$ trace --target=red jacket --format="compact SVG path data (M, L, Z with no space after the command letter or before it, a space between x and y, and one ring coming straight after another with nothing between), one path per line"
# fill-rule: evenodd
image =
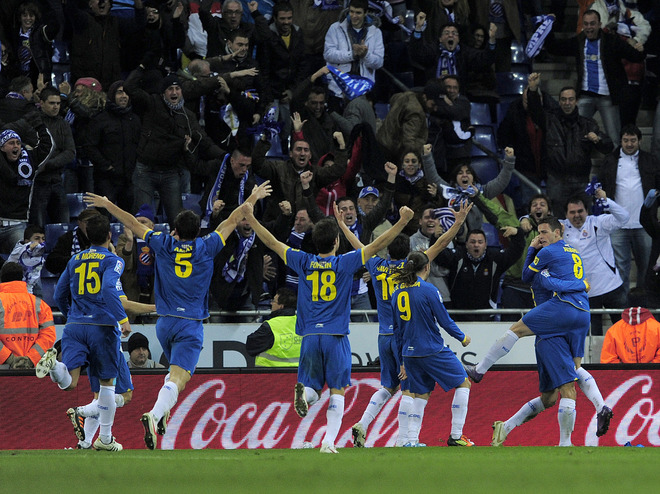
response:
M0 363L4 363L12 354L16 356L28 356L35 366L44 353L54 345L56 334L51 308L40 299L28 293L26 283L22 281L0 283Z
M647 309L639 307L632 307L623 311L621 320L614 324L606 333L601 353L601 363L660 363L660 324Z

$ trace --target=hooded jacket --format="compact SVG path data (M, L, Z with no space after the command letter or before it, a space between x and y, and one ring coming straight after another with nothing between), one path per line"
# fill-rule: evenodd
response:
M613 325L606 333L601 353L601 363L660 363L660 323L653 316L648 309L641 307L632 307L622 311L622 319Z

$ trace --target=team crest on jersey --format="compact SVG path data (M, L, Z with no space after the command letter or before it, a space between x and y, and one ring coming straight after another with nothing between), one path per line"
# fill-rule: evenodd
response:
M114 269L114 271L121 275L123 271L123 262L120 260L118 260Z
M121 281L118 279L115 286L116 286L116 290L120 292L123 291L123 287Z
M485 268L483 274L485 276L489 276L489 272L488 268Z

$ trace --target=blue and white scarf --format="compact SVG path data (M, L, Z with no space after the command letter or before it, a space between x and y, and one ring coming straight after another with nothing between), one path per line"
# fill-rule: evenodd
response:
M398 176L399 175L408 181L412 184L414 184L422 178L424 177L423 169L419 169L413 176L409 176L405 173L403 169L402 169L398 172Z
M457 75L456 60L456 55L460 52L460 47L458 44L454 50L455 51L449 51L440 44L440 49L441 51L439 59L436 73L436 77L440 78L445 75Z
M202 228L207 227L210 221L210 217L213 209L213 203L219 198L219 194L231 155L228 152L225 156L213 186L209 194L206 204L204 216L202 220ZM245 173L240 183L238 199L238 206L244 202L245 185L249 175L249 171Z
M236 229L236 233L239 239L239 243L234 252L223 268L222 273L225 280L229 283L235 281L239 283L243 280L246 269L248 254L254 243L256 236L255 231L248 237L243 237Z

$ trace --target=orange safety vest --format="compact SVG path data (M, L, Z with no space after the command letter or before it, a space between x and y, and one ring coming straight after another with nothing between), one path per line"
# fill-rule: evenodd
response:
M46 350L52 348L56 338L56 334L51 307L39 298L27 292L26 282L21 281L0 283L0 364L5 362L12 353L16 356L28 356L35 366Z

